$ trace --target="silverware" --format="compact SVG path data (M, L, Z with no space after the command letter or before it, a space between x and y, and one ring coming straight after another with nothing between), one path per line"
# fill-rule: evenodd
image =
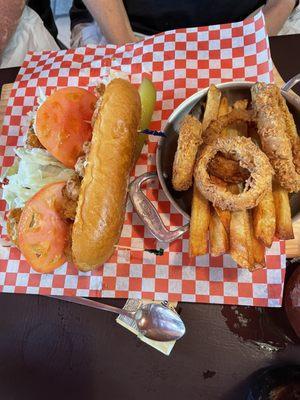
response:
M139 332L149 339L160 341L171 341L180 339L185 333L185 326L179 315L174 311L162 304L151 303L145 304L136 311L133 312L84 298L79 297L57 296L48 296L69 302L102 310L111 312L129 317L135 321Z

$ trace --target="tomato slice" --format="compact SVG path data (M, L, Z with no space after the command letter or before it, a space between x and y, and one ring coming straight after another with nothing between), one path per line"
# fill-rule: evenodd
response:
M92 132L91 120L95 107L97 99L94 94L84 89L76 87L67 87L56 91L50 95L40 107L37 112L35 125L36 133L40 142L52 155L66 166L71 168L74 167L78 157L84 152L82 150L84 142L91 140Z
M64 252L68 244L70 227L60 216L59 209L63 200L62 189L66 182L56 182L47 185L34 195L26 204L22 212L18 227L18 241L20 249L29 264L35 271L43 273L49 273L64 263L66 259Z

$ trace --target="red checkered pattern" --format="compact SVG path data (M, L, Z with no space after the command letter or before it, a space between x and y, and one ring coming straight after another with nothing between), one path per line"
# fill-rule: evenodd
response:
M214 83L236 80L261 81L270 82L273 78L269 47L262 12L253 18L243 22L225 25L174 30L148 38L141 42L118 47L110 45L106 46L88 47L56 52L28 53L13 88L6 112L0 143L0 164L5 168L14 162L14 146L22 144L22 127L27 125L26 115L37 102L39 86L48 94L54 89L71 85L92 88L103 78L107 77L111 68L128 73L133 84L139 84L144 74L150 74L157 90L157 100L152 129L162 129L172 111L185 99L200 89ZM90 273L80 273L71 265L64 265L52 274L41 275L32 271L16 248L2 249L0 264L0 291L77 296L149 298L160 300L275 306L281 306L285 264L284 243L275 242L267 255L267 269L251 273L237 267L229 255L215 258L208 255L192 259L188 258L188 233L183 238L165 247L165 254L159 257L145 252L120 250L102 267ZM160 247L144 226L130 204L128 204L126 218L121 238L120 245L139 249ZM163 219L170 228L182 225L185 221L169 203L157 182L147 187L147 193L162 214ZM138 162L133 175L138 176L145 172L155 170L155 157L157 138L151 137ZM0 211L4 215L5 205L2 200Z

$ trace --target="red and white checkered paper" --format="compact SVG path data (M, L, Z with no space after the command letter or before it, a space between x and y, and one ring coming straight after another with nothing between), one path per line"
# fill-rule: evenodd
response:
M29 53L26 58L15 83L7 107L0 143L0 163L5 168L14 162L14 147L22 144L21 127L27 124L26 114L36 105L39 86L48 94L54 89L68 86L78 86L92 89L101 79L108 76L111 68L128 73L133 84L140 84L143 74L150 74L157 90L157 100L152 129L162 129L171 113L184 99L210 84L234 80L263 81L272 81L272 65L262 13L241 23L174 30L148 38L141 42L118 47L113 45L103 46L93 46L57 52ZM188 255L188 233L183 238L165 247L164 256L157 256L140 251L118 250L105 265L90 273L79 273L73 265L66 264L51 274L39 274L32 270L16 248L2 249L0 264L0 291L7 292L78 296L138 298L161 300L272 306L281 306L285 266L284 243L275 242L267 254L267 269L251 273L237 267L229 255L214 257L207 255L191 259ZM127 213L120 245L139 249L161 247L150 235L128 201ZM147 189L147 194L159 210L168 227L173 228L185 223L182 216L171 206L157 182ZM134 176L138 176L145 172L155 170L155 152L158 139L151 136L134 171ZM0 212L4 215L5 205L2 200Z

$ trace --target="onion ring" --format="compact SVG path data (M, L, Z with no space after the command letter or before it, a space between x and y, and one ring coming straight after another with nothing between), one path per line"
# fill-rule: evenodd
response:
M256 207L263 196L266 190L271 190L273 171L272 167L266 155L252 142L250 138L240 137L233 137L231 138L220 138L203 148L198 158L194 173L195 184L204 197L213 203L213 205L225 210L237 211ZM250 173L250 177L246 182L244 191L239 194L233 194L224 188L215 184L210 177L207 171L208 164L218 152L222 152L229 155L240 163L241 167L248 169Z
M243 108L235 108L228 114L224 115L213 121L211 123L204 133L203 136L204 143L208 144L220 137L226 137L223 132L226 132L226 128L236 122L250 122L254 121L254 114L250 111L248 111ZM242 169L237 161L228 159L221 155L217 155L210 163L208 167L209 173L218 177L230 183L241 183L249 177L248 171ZM240 100L239 105L242 101L244 104L244 100Z
M183 119L180 125L178 140L178 144L173 164L173 170L172 183L175 190L180 191L188 190L192 184L194 164L195 164L198 149L202 141L202 123L192 115L186 115Z

